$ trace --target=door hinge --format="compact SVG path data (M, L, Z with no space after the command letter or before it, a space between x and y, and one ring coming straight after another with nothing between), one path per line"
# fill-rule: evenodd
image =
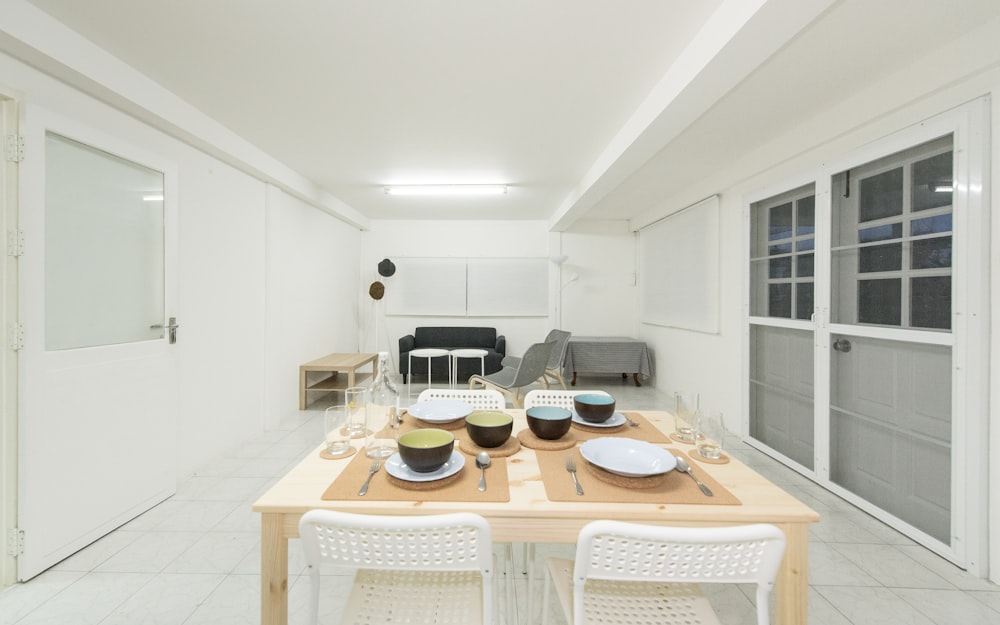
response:
M7 251L7 255L13 257L20 257L24 252L24 234L22 230L9 230L7 233L7 239L6 243Z
M7 544L7 555L18 557L24 553L24 546L25 536L24 531L17 528L8 529Z
M5 159L9 162L20 163L24 158L24 139L22 135L9 134L5 136Z
M13 351L20 351L24 346L24 339L23 324L20 322L14 322L9 325L8 330L7 343L9 348Z

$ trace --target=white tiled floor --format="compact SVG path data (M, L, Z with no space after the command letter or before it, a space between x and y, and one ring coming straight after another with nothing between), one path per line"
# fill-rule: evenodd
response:
M174 497L30 581L0 591L0 625L204 625L259 624L259 517L249 509L256 497L318 444L324 398L305 411L292 411L278 429L238 447L183 482ZM810 625L1000 625L1000 588L968 574L766 456L738 442L730 446L730 452L819 512L823 519L810 530ZM613 377L581 377L576 388L602 388L612 393L622 406L669 410L669 398L649 387L636 388ZM711 593L726 624L748 625L754 622L748 588L728 588ZM290 622L295 625L306 622L308 586L296 540L290 546ZM320 622L334 624L341 596L336 591L340 576L327 575ZM539 545L538 558L555 553L571 557L573 548L563 545ZM521 623L527 622L524 579L515 581ZM540 616L540 600L535 602L533 623ZM412 398L424 387L414 384ZM553 623L563 622L553 609Z

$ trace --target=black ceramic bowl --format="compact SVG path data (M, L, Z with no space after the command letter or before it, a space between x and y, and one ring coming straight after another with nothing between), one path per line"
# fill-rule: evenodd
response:
M473 442L480 447L489 448L499 447L505 443L511 435L513 424L513 420L511 416L501 412L474 412L466 417L466 429Z
M398 444L400 456L404 464L414 471L423 473L435 471L446 463L451 456L454 448L454 434L445 430L428 428L410 431L400 436Z
M585 421L593 423L603 423L615 413L615 401L613 397L605 395L591 394L579 394L574 397L574 407L578 415Z
M526 410L527 421L530 430L536 437L546 440L556 440L565 435L570 430L572 413L569 409L552 406L535 406Z

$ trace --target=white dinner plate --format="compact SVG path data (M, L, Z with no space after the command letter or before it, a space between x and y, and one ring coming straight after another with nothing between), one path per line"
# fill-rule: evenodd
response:
M412 482L428 482L449 477L459 472L465 464L465 458L459 451L453 451L451 457L439 469L429 472L416 472L403 462L399 453L395 453L385 460L384 466L388 474L399 479Z
M468 416L474 410L473 406L461 400L443 399L420 401L407 408L407 412L420 420L430 423L449 423Z
M589 462L612 473L628 477L645 477L666 473L676 468L676 458L665 450L647 442L628 438L620 438L602 437L584 442L580 449L581 455Z
M617 427L626 423L626 417L621 412L616 412L604 422L600 423L589 422L580 417L576 411L572 409L572 421L579 424L591 427L602 428L606 428Z

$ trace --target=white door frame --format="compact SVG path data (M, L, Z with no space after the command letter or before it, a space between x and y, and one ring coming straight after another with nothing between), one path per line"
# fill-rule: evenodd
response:
M0 589L16 582L17 564L16 557L8 553L7 541L17 526L17 408L18 360L9 335L11 325L18 321L18 271L16 257L9 255L10 242L5 238L18 229L18 163L8 158L5 144L2 149L5 153L0 159L0 221L5 239L0 264L3 273L2 306L0 310L0 324L4 333L2 343L3 355L0 361L0 385L3 399L0 408L0 474L0 525L3 547L0 557ZM18 136L18 101L0 94L0 137L6 143L8 135Z
M989 401L989 346L990 286L989 262L990 239L988 167L990 101L985 96L871 143L799 177L744 197L744 246L750 238L750 208L751 204L813 182L816 192L815 313L812 322L753 317L745 304L745 328L755 324L796 328L814 332L815 469L811 471L747 436L748 442L780 460L878 518L904 531L932 550L983 578L988 573L988 521L989 497L987 477ZM900 527L899 520L830 481L829 453L830 341L833 334L862 334L869 337L891 339L912 338L952 346L952 545L946 545L911 527ZM955 173L953 203L953 321L951 334L932 337L912 331L830 323L830 256L831 178L840 172L948 134L954 136ZM749 331L744 334L743 385L744 405L749 405ZM744 303L750 302L749 263L745 274Z

